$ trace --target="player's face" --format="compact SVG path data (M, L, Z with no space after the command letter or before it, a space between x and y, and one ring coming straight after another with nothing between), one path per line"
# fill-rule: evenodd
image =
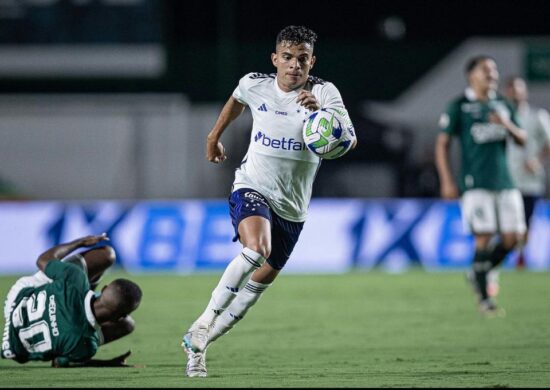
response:
M526 101L528 97L527 88L525 81L521 79L515 79L507 88L506 93L509 98L516 102L521 102Z
M495 62L491 59L485 59L477 64L477 66L471 71L470 76L470 81L472 85L475 89L488 90L495 90L498 88L499 74L497 66Z
M313 55L313 48L310 44L302 43L297 45L282 41L276 48L276 53L272 53L272 60L273 64L277 69L277 81L279 86L283 91L288 92L298 89L304 86L308 78L310 69L312 69L316 59Z

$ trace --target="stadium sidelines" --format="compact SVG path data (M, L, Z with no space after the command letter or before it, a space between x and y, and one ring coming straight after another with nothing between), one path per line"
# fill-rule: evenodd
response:
M3 250L0 254L0 274L16 274L33 272L37 255L51 246L83 235L107 232L118 254L118 264L132 273L155 271L189 273L220 270L240 251L240 245L230 241L234 234L226 200L201 201L197 200L156 201L34 202L0 202L0 234ZM355 268L369 269L379 267L395 272L405 270L414 265L420 265L428 270L444 270L463 269L471 264L473 240L463 232L459 203L428 199L313 199L302 235L293 254L293 259L285 270L290 273L312 272L339 273ZM532 270L550 270L550 202L542 201L536 206L530 239L527 248L527 267ZM513 253L508 260L508 266L514 264Z

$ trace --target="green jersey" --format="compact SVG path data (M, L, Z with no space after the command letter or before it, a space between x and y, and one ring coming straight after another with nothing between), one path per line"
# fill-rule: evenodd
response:
M506 154L506 146L508 131L504 126L490 122L489 117L490 112L496 112L509 119L517 125L517 121L513 109L505 99L497 94L493 94L488 101L477 100L472 89L467 89L465 94L451 102L446 111L441 117L439 123L441 130L449 135L459 137L461 146L461 172L459 185L462 192L471 189L484 189L497 191L507 189L515 188L508 168Z
M99 329L91 309L91 302L94 292L90 290L87 276L78 266L52 259L47 265L44 272L52 281L39 287L26 287L21 290L15 299L14 308L10 317L11 323L6 327L9 334L8 343L2 345L2 357L11 357L20 363L24 363L30 360L41 360L45 361L57 358L60 365L66 365L70 362L82 362L91 358L97 351L100 336Z

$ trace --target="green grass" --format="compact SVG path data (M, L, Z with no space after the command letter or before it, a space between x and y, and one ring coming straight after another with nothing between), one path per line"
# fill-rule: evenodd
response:
M155 275L128 276L142 286L144 294L141 306L134 314L137 324L136 332L127 337L100 348L96 358L108 358L132 348L129 363L146 365L142 368L120 368L52 369L46 362L35 362L22 365L7 360L0 360L1 387L339 387L550 387L550 274L512 271L502 273L499 303L508 312L505 318L485 318L478 314L472 294L460 272L430 273L416 270L397 275L376 272L354 273L339 275L281 275L242 322L229 333L210 346L208 352L209 378L185 378L184 371L186 359L179 345L182 334L204 308L220 275L167 276ZM0 292L4 295L17 277L1 277ZM108 273L105 282L122 275L118 273Z

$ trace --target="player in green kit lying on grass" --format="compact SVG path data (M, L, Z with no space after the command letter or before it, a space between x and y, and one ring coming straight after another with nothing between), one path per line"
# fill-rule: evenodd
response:
M136 284L126 279L117 279L102 288L101 292L93 292L105 270L114 264L116 256L112 246L105 245L100 247L96 246L109 240L105 233L101 235L83 237L70 242L52 247L38 257L37 264L39 271L33 275L19 278L8 293L4 308L4 327L1 352L2 358L15 360L20 363L31 361L51 361L53 367L88 366L127 366L126 361L130 351L112 359L106 360L92 359L100 345L116 340L132 332L135 324L129 314L137 308L141 300L142 292ZM68 256L77 249L86 247L90 249Z

